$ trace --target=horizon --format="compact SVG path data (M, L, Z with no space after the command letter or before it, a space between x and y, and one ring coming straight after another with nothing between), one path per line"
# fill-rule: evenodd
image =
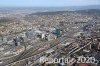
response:
M100 5L82 5L78 6L0 6L1 9L2 7L4 8L8 7L6 8L58 8L71 7L81 7L94 6L100 6Z
M0 1L0 7L66 7L79 6L85 6L96 5L100 5L100 0L62 0L64 1L60 0L4 0Z

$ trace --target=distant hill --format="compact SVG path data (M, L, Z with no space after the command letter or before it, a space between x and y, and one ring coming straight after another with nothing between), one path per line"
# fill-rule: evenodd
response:
M53 15L65 13L68 11L53 11L51 12L40 12L29 14L29 16L34 15Z
M28 16L37 15L55 15L57 14L68 13L66 12L70 13L75 12L83 14L88 14L86 15L90 14L88 15L92 14L95 15L93 14L98 15L100 16L100 9L87 9L85 10L81 10L69 11L56 11L44 12L38 12L26 15L26 16L30 15Z
M89 22L98 21L96 22L100 21L100 17L99 19L100 15L100 9L85 9L87 10L82 10L68 11L57 11L43 12L32 13L25 16L24 19L29 22L31 22L40 23L38 24L46 22L47 23L54 22L58 24L57 22L62 21L62 19L66 22ZM57 17L59 18L56 18Z
M100 16L100 9L89 9L85 10L77 10L76 12L78 13L85 14L89 15Z
M15 11L22 12L31 12L29 11L34 12L41 12L54 11L70 11L81 10L94 9L100 9L100 5L90 5L88 6L74 6L60 7L0 7L0 12L11 12L9 13L13 12L17 12Z
M94 9L100 9L100 5L90 5L88 6L75 6L69 7L69 9L74 10L81 10Z

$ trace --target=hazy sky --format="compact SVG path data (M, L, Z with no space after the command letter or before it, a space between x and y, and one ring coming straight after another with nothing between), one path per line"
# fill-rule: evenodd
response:
M0 0L0 4L1 8L3 6L48 6L46 7L50 6L48 7L57 6L59 7L60 5L61 7L64 6L77 6L90 5L100 5L100 0Z

